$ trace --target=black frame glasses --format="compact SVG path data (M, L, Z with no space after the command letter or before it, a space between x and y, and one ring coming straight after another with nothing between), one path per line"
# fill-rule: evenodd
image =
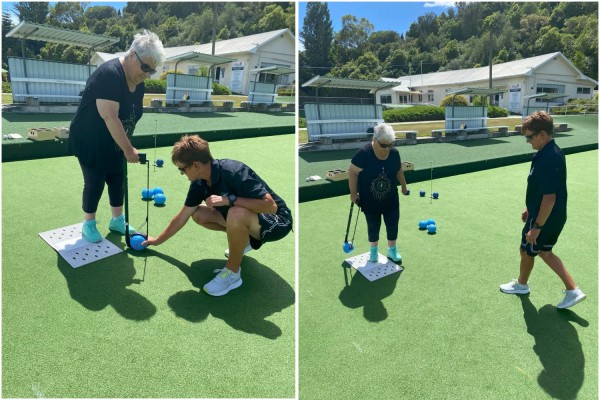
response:
M154 69L149 65L143 62L137 53L138 52L133 51L137 58L140 63L141 70L145 73L154 74L157 72L156 69Z
M388 144L382 144L382 143L378 141L380 140L375 139L379 145L380 146L385 149L393 147L394 143L393 142Z

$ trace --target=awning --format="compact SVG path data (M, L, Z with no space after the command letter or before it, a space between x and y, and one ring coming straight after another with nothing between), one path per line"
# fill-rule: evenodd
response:
M253 73L266 73L276 75L284 75L291 74L295 73L295 69L291 68L275 66L271 66L267 67L259 68L252 70Z
M104 48L118 42L119 38L105 36L85 33L76 31L62 29L55 27L22 21L4 36L10 37L70 45L73 45L96 50Z
M224 64L237 61L235 59L229 58L191 51L192 52L188 52L174 55L167 58L166 61L175 62L188 61L197 62L203 64L215 65Z
M463 88L465 89L460 89L445 93L448 95L471 94L469 95L480 95L487 96L499 94L504 93L509 91L507 90L492 89L476 88Z
M566 94L552 93L541 93L533 95L523 97L526 99L533 99L533 98L549 102L553 100L566 97L570 96Z
M397 86L397 82L367 81L369 80L358 80L342 78L333 78L316 76L311 79L302 85L304 87L315 87L320 88L324 87L329 88L352 89L363 90L374 90L376 91L390 88Z
M422 94L422 92L420 91L413 90L406 86L402 85L399 85L394 87L393 86L392 90L397 93L408 94Z

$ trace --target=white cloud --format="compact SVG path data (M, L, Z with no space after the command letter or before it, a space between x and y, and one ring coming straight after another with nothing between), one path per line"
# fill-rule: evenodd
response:
M435 1L426 2L423 7L430 8L439 7L450 8L454 8L455 6L455 1L445 0L433 0Z

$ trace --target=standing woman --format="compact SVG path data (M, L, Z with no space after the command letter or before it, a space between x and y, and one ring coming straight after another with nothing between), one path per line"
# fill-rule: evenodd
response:
M130 139L137 123L143 112L144 80L156 72L157 67L165 61L165 53L162 44L157 35L147 30L140 34L136 34L130 48L124 56L106 62L97 68L88 79L79 106L70 126L70 134L69 149L78 159L82 170L84 181L82 205L84 216L82 231L83 237L90 242L99 242L103 239L96 227L96 211L106 183L107 184L112 217L109 226L110 230L125 234L125 219L123 213L124 189L124 158L131 163L138 163L138 150L132 146ZM130 226L130 232L135 231Z
M397 187L399 182L401 185L403 194L407 193L406 183L399 153L393 146L395 135L392 127L386 124L381 124L374 127L374 134L372 142L362 147L353 157L349 169L349 184L351 201L361 206L366 218L368 229L368 237L370 244L370 261L374 262L378 261L378 243L382 215L386 226L388 245L387 257L396 262L401 262L402 258L397 249L396 244L399 220L399 197Z

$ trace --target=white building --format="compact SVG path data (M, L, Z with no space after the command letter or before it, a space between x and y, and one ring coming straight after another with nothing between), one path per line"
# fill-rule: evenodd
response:
M233 39L219 41L215 41L215 55L235 59L236 61L215 66L213 70L213 80L228 87L234 92L247 95L249 83L253 81L268 81L276 78L271 74L260 75L253 70L271 66L277 66L291 68L295 68L295 37L287 28L275 31L261 33ZM177 55L194 51L199 53L212 54L212 43L206 44L165 48L167 58ZM183 60L177 66L177 70L187 74L193 75L201 68L200 64ZM120 56L125 53L115 54L96 52L91 59L90 64L99 65L109 60ZM175 71L175 62L167 61L152 78L157 78L164 71ZM288 84L294 82L294 74L290 74L279 77L281 84Z
M523 107L527 105L527 96L543 93L553 93L564 94L568 96L551 105L562 103L573 98L591 99L598 82L584 75L560 52L559 52L498 64L492 65L492 89L503 90L507 92L495 96L494 103L515 113L522 113ZM430 104L439 105L443 98L450 92L468 88L489 88L489 66L477 68L414 75L395 78L380 78L384 81L400 83L396 87L378 93L377 102L383 104Z

